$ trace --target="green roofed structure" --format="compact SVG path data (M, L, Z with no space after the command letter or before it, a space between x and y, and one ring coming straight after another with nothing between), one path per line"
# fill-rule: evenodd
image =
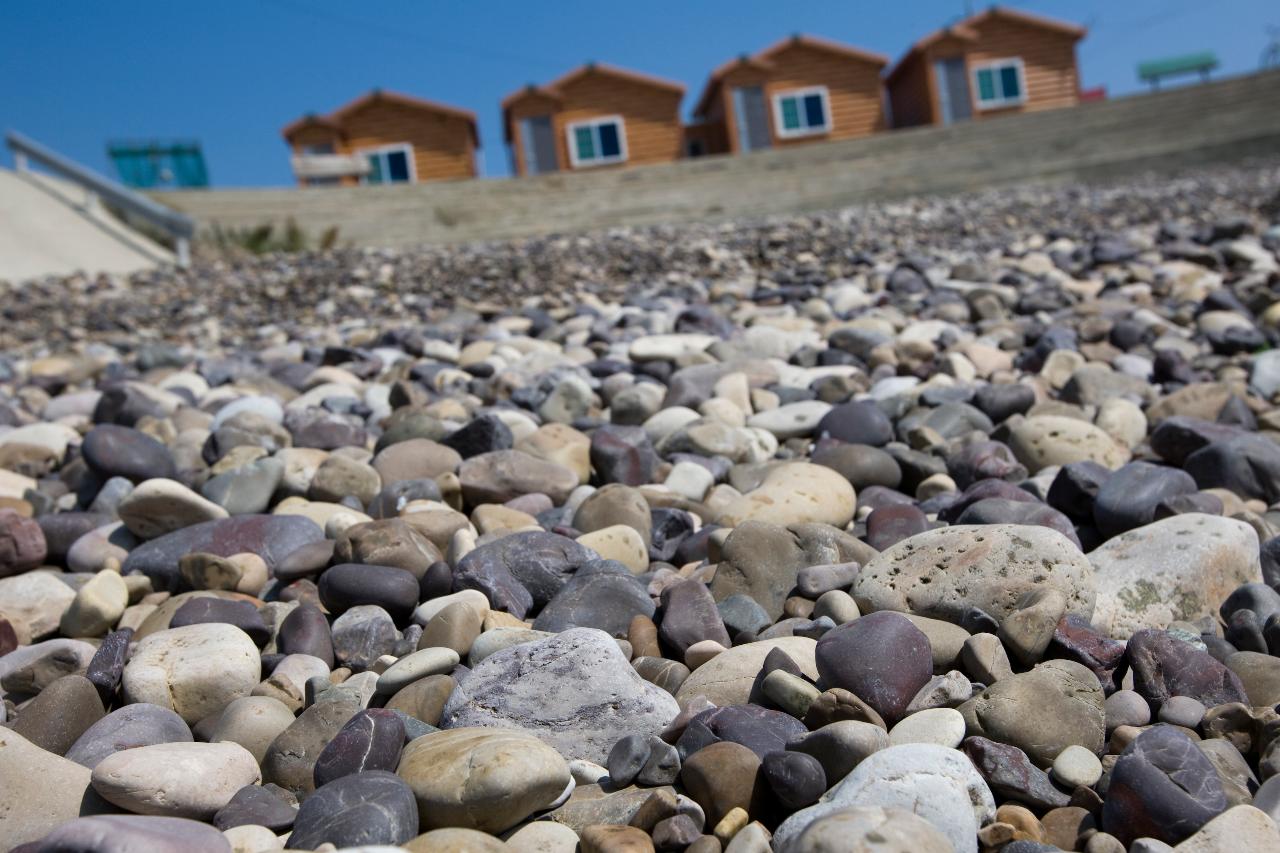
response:
M200 144L196 142L114 142L108 144L108 154L123 184L130 187L144 189L177 188L203 188L209 185L208 173Z
M1210 72L1218 67L1220 61L1212 51L1204 51L1195 53L1144 62L1139 64L1137 70L1139 78L1144 82L1150 83L1153 89L1158 89L1160 81L1164 78L1196 73L1200 74L1203 80L1208 81Z

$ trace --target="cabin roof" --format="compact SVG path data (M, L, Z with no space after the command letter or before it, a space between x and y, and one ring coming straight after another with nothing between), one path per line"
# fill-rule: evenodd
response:
M774 67L774 57L786 50L796 46L825 51L846 58L866 62L881 68L889 63L889 58L881 54L815 36L804 34L796 34L780 40L754 54L743 54L722 64L712 71L705 83L694 110L694 115L704 115L715 92L729 72L740 67L749 67L768 72Z

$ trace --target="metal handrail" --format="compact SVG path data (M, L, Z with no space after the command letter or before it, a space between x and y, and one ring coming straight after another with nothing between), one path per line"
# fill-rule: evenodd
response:
M6 146L13 152L16 171L29 172L29 161L37 162L55 173L80 185L93 195L100 197L112 205L145 220L170 235L175 240L175 254L178 265L188 267L190 260L190 241L195 232L195 221L190 217L162 205L143 195L98 174L66 158L43 145L16 131L7 131Z

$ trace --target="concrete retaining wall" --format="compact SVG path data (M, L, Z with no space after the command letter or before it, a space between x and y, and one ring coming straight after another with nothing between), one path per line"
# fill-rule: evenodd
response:
M627 169L518 179L478 180L403 186L332 189L261 189L166 192L155 197L196 217L206 230L215 225L242 227L295 220L312 237L335 225L344 244L387 246L497 239L616 226L703 220L829 209L863 201L970 190L1034 180L1107 178L1144 170L1162 170L1280 153L1280 70L1190 87L957 126L895 131L865 139Z

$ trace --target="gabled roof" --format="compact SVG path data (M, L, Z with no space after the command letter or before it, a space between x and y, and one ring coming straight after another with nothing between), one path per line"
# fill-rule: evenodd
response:
M984 23L994 19L1007 20L1057 33L1077 40L1084 37L1087 31L1084 27L1011 8L994 5L985 10L951 25L935 30L914 43L886 75L886 82L897 76L908 61L939 41L949 37L974 42L979 36L978 28Z
M703 115L709 106L712 97L726 74L739 67L748 67L767 72L774 67L773 58L787 49L797 46L826 51L845 58L869 63L881 68L890 61L887 56L848 45L806 34L797 34L778 41L753 55L743 54L722 64L711 72L694 109L694 115Z
M281 132L287 141L298 131L309 126L327 126L341 133L346 120L360 110L372 104L389 104L439 115L459 118L467 122L475 145L479 147L479 139L477 119L474 112L434 101L379 89L374 89L342 106L327 116L308 115L286 126Z
M804 34L796 34L790 37L782 39L757 53L755 58L767 61L789 48L799 46L826 51L847 58L882 66L889 64L890 58L882 54L820 37Z
M669 91L681 97L685 90L683 84L663 78L602 63L589 62L573 69L550 83L543 85L529 84L505 97L501 102L506 137L509 142L513 138L509 114L510 108L517 102L529 96L536 95L558 101L564 100L564 89L583 77L593 74L598 74Z
M324 127L339 133L342 129L331 118L313 113L309 113L282 128L282 134L285 139L291 141L292 137L305 128L314 127Z
M577 80L594 73L609 76L682 94L686 90L683 84L663 78L602 63L589 62L572 70L548 84L547 88L556 91L560 91Z

